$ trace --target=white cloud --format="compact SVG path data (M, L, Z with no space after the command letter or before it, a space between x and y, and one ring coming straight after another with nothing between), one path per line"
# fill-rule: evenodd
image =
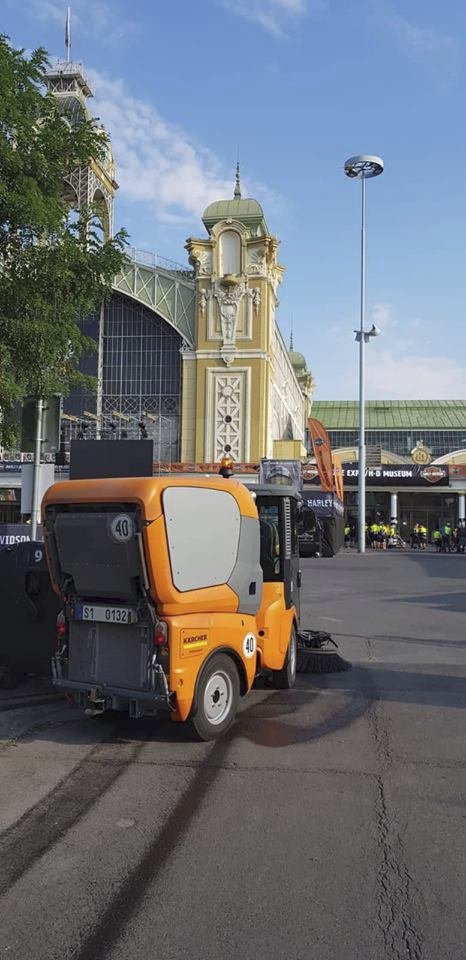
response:
M56 0L34 0L33 5L33 13L42 21L51 20L63 26L63 33L65 30L66 10L64 6Z
M466 368L453 359L445 356L425 356L416 353L408 354L401 348L399 353L383 349L368 352L366 370L366 396L371 399L461 399L466 397Z
M456 77L458 73L460 59L460 48L457 38L444 33L440 33L429 27L420 26L401 16L392 4L383 0L372 0L371 6L377 17L385 28L393 37L401 51L407 55L410 59L430 69L438 80L443 84L452 82Z
M370 316L370 322L375 324L382 332L388 328L396 326L397 322L394 316L394 311L391 304L383 302L376 302L373 306Z
M426 323L417 316L412 318L404 313L400 318L398 309L391 303L377 300L368 311L366 329L373 323L381 330L382 336L369 342L366 352L366 395L368 399L454 399L466 397L466 367L447 356L428 355L435 348L428 337ZM350 394L355 388L355 368L347 372L347 362L345 358L343 382L344 388ZM422 336L418 332L422 328Z
M213 200L232 197L234 185L234 163L226 175L221 163L209 149L197 143L187 132L164 119L150 103L131 96L121 80L114 81L94 71L89 71L96 93L93 111L104 123L110 135L117 165L117 178L122 196L129 201L146 203L158 220L190 226L194 220L198 223L203 210ZM253 184L255 195L266 197L271 207L279 205L280 200L263 186ZM242 182L243 195L247 195L247 185Z
M288 25L298 18L308 14L317 15L321 13L327 8L328 0L221 0L222 6L234 14L257 24L270 33L276 36L282 36Z
M116 4L100 0L74 0L71 6L71 32L72 50L76 45L75 41L77 37L96 36L105 43L115 44L141 31L141 24L136 21L134 17L126 18ZM41 21L52 21L62 27L64 40L66 13L66 5L60 0L33 0L32 7L32 12Z

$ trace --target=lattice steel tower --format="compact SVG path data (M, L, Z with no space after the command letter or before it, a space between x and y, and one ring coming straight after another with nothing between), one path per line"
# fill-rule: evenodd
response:
M100 221L105 240L113 235L113 201L118 185L115 179L115 167L110 142L104 127L95 119L94 125L105 137L104 156L100 159L90 158L88 163L75 169L65 177L65 196L72 210L93 206ZM81 63L57 60L52 62L47 72L46 83L49 92L53 94L71 126L76 125L84 118L91 119L92 115L88 106L88 100L94 95Z
M104 240L109 239L113 235L114 205L114 198L118 185L115 179L115 166L109 137L103 125L95 118L94 125L97 132L101 132L104 142L103 155L99 158L90 158L87 163L76 168L64 177L64 196L69 205L70 210L81 210L85 208L92 208L100 223ZM72 127L77 125L84 119L92 119L92 114L88 106L88 101L94 94L81 63L62 60L56 60L51 62L45 78L48 91L56 98L60 109ZM97 435L100 436L102 428L104 377L104 337L105 313L103 303L99 311L98 337L96 412L95 416ZM70 28L67 21L67 35Z

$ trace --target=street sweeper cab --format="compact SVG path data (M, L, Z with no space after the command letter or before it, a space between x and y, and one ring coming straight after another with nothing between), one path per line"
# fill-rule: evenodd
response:
M72 480L56 484L47 491L42 505L46 554L53 586L62 600L57 627L57 648L52 663L54 685L72 695L90 714L122 709L135 718L167 708L173 720L189 721L199 739L213 739L225 732L234 719L240 697L248 693L259 670L270 671L275 687L288 688L295 684L300 580L297 531L297 495L292 488L260 486L251 491L238 481L219 477L196 479L167 477Z

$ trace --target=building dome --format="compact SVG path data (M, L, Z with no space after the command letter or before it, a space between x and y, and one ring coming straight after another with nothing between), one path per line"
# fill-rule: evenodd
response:
M290 360L294 370L297 375L307 372L307 363L305 358L303 354L292 349L290 349L288 353Z
M233 199L217 200L208 205L203 214L202 220L209 233L214 225L222 221L235 220L247 227L250 236L263 236L267 234L268 230L261 205L257 200L250 198L242 198L241 191L239 169L237 164L236 181Z
M257 200L249 198L235 198L228 200L220 200L212 202L205 210L202 217L204 222L209 221L217 222L224 219L231 218L241 222L252 219L262 219L264 215L262 208Z

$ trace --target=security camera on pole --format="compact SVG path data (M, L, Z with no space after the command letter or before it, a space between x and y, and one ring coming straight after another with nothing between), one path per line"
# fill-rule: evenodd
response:
M360 289L360 328L355 333L355 338L359 345L359 440L358 503L358 553L365 553L366 492L365 475L366 466L365 433L365 395L364 372L365 345L372 338L379 335L381 331L373 324L369 331L365 331L364 327L365 321L365 180L376 177L382 173L384 168L383 160L377 156L367 155L358 155L347 160L344 165L345 175L352 179L359 179L361 183L361 266Z

